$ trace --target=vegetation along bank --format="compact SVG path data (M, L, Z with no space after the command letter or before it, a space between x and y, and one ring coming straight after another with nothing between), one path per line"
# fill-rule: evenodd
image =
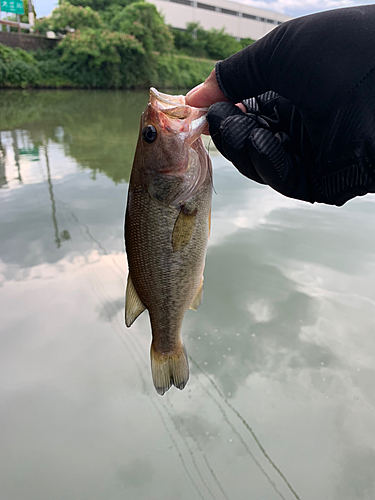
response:
M143 0L134 2L127 0L71 0L71 2L61 1L50 17L36 20L35 31L42 35L50 31L54 32L59 41L54 48L27 52L19 48L13 49L0 44L0 86L15 88L37 87L44 88L145 88L151 84L161 88L190 88L204 80L212 69L216 60L225 58L251 43L251 39L237 41L223 30L203 30L197 22L188 24L185 31L177 30L167 26L155 6Z

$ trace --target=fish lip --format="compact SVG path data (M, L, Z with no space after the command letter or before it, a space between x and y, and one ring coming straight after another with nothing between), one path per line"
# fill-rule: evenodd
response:
M202 108L193 107L186 104L184 95L175 95L165 94L152 87L149 90L150 99L144 115L143 127L147 124L149 117L151 122L161 132L171 134L179 134L182 141L186 143L189 147L199 138L206 126L206 118L208 107Z
M176 104L181 104L185 105L185 97L182 95L171 96L171 95L160 92L152 86L149 90L150 96L150 102L153 97L158 101L162 103L167 104L171 106L176 106ZM172 96L175 99L171 99Z
M207 113L209 108L207 107L197 108L186 104L185 96L181 94L177 95L173 95L165 94L159 91L153 87L149 88L150 100L149 104L153 103L152 102L153 98L160 103L168 105L170 108L174 108L178 106L185 106L197 112ZM166 107L161 110L168 113L168 108Z

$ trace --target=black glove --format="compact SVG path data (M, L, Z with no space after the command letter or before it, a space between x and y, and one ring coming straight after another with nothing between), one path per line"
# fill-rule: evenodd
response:
M375 46L372 35L375 23L375 5L326 12L291 20L240 52L216 65L216 75L221 90L233 102L244 102L247 113L230 103L215 103L209 110L207 118L214 142L223 155L233 162L240 172L256 181L268 184L283 194L297 199L341 205L353 197L375 191Z

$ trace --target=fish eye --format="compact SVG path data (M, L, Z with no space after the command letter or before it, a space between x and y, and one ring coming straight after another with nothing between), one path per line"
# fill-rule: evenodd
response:
M142 131L142 136L144 140L148 143L152 143L156 140L157 136L157 132L156 128L152 125L147 125Z

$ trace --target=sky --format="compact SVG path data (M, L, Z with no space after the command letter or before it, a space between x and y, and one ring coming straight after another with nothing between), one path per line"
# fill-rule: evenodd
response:
M373 4L374 0L238 0L243 3L257 7L283 13L290 16L295 17L312 13L328 9L368 4ZM57 4L57 0L34 0L34 4L38 18L49 14Z

